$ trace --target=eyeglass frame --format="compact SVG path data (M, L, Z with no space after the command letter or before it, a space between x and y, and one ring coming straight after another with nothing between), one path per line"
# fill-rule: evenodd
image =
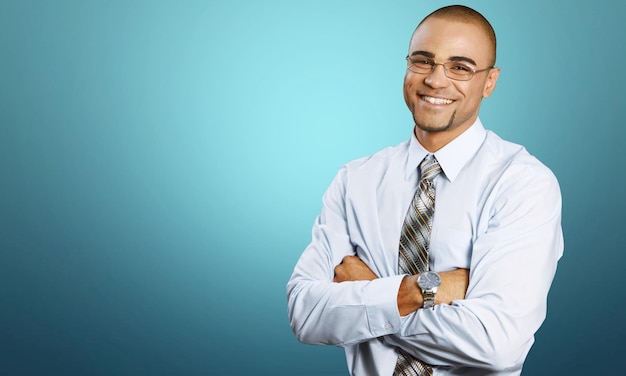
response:
M410 57L408 54L405 58L407 62L407 69L416 74L432 74L434 71L437 65L441 65L443 67L445 76L450 79L457 81L470 81L474 77L476 73L478 73L491 70L496 67L492 65L486 68L477 70L469 66L467 66L473 73L466 79L453 78L448 75L448 69L445 64L451 63L451 61L444 63L437 63L433 61L428 63L432 66L430 72L421 73L413 71L410 67L414 64L409 61Z

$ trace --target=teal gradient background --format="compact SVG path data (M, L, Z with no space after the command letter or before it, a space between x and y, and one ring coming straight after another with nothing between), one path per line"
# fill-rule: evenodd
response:
M401 95L408 39L422 16L447 3L440 1L60 1L1 0L0 15L0 374L5 375L294 375L346 375L342 349L298 344L287 323L285 286L298 256L310 240L310 227L321 206L321 196L341 164L409 138L412 124ZM549 313L526 363L524 375L612 374L626 349L626 292L623 287L625 186L623 63L626 59L624 15L626 3L615 1L477 1L466 1L490 19L499 37L498 64L503 70L494 95L484 102L481 115L484 125L506 139L523 144L555 172L562 186L566 248L549 299Z

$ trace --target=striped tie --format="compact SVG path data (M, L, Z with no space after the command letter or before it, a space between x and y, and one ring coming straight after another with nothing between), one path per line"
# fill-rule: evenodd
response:
M435 188L433 180L442 170L434 155L427 155L419 165L420 182L406 216L401 232L399 252L399 273L413 275L429 270L429 259L428 250L430 239L432 221L435 205ZM415 376L432 375L432 367L415 358L403 350L398 348L398 359L393 376Z

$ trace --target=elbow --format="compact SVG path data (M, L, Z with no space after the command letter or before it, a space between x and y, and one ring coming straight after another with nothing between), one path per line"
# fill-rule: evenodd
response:
M505 349L500 349L493 352L490 357L486 358L487 360L486 368L487 368L491 371L498 373L504 373L513 371L521 369L525 355L521 355L519 351L514 351L510 348L503 348Z
M324 320L320 318L319 312L312 310L306 310L296 304L290 304L288 311L289 321L291 329L297 340L302 343L312 345L336 345L333 337L326 326L324 324Z
M482 346L477 346L478 350L477 359L481 367L497 373L504 373L516 371L521 369L524 361L530 349L533 340L528 341L521 338L516 339L505 336L486 336L493 340L486 340Z
M295 336L298 341L305 344L309 344L313 345L318 344L313 337L310 332L306 331L303 327L302 325L298 325L293 322L291 322L291 329Z
M484 369L497 374L501 373L506 374L521 370L524 361L534 340L532 334L528 338L528 333L519 329L496 324L492 321L490 326L483 321L480 325L480 330L476 326L473 331L467 332L467 341L459 341L459 346L455 346L457 354L463 354L465 355L458 359L460 365L471 365L477 368Z
M288 316L291 329L298 341L305 344L320 344L314 333L319 332L319 331L315 329L316 324L313 318L313 312L304 310L301 306L297 304L297 296L289 294L288 297Z
M298 310L297 307L290 307L289 312L289 321L291 329L298 341L305 344L314 345L330 345L341 346L341 338L338 337L336 332L323 323L326 321L320 317L318 312Z
M288 307L290 308L288 313L289 317L289 321L291 329L297 340L302 343L308 344L312 344L307 332L305 329L305 323L301 322L296 316L293 311L292 307Z
M295 336L298 341L304 344L317 345L330 344L319 337L320 330L317 330L314 324L305 320L297 320L294 316L290 314L289 320L291 329Z
M465 311L469 314L463 316L463 326L468 331L464 331L466 340L457 350L465 350L466 359L476 367L488 370L495 373L514 373L520 371L534 341L534 335L541 323L542 316L536 314L539 310L535 309L531 312L499 309L482 304L478 304Z

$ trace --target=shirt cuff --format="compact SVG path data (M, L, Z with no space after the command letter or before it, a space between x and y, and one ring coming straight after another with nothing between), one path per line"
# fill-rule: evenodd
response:
M401 320L397 304L397 296L400 285L405 275L398 275L390 277L380 278L371 281L365 289L366 305L366 312L371 333L376 337L397 333L401 328Z

